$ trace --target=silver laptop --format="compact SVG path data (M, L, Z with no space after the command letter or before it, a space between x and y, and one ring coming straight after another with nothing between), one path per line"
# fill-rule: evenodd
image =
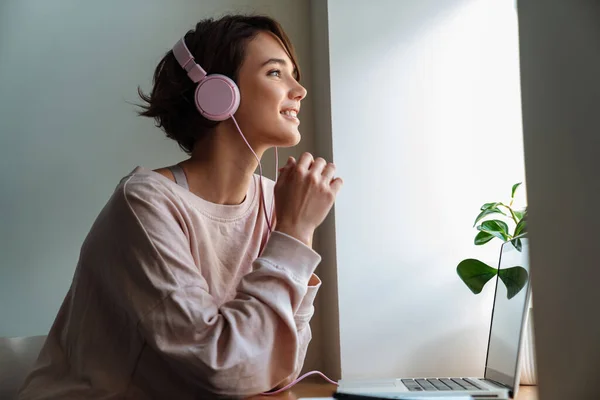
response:
M528 238L520 237L512 241L504 243L501 248L499 264L502 279L497 277L486 360L483 378L473 377L402 378L369 380L340 380L337 392L342 393L367 395L395 399L408 399L426 397L449 397L469 395L476 399L506 399L513 398L519 385L520 349L525 323L529 310L530 287L529 282L529 253Z

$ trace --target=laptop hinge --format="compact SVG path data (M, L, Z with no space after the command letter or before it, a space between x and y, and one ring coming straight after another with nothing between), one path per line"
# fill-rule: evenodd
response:
M500 382L496 381L492 379L486 378L484 378L484 380L489 381L499 386L507 389L512 390L512 387L509 386Z

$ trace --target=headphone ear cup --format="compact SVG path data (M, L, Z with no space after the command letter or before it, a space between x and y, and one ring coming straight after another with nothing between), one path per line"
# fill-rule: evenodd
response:
M195 102L199 112L206 118L213 121L222 121L231 117L238 109L240 102L240 94L239 89L233 80L226 76L218 74L212 74L207 76L198 83L195 94Z

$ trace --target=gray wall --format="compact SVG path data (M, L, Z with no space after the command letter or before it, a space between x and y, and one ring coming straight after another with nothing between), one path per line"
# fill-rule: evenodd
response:
M297 47L306 85L311 93L310 2L297 0L127 1L82 2L73 0L5 0L0 3L0 167L0 337L42 334L47 332L70 284L81 244L92 223L121 177L138 165L154 168L176 162L187 156L148 120L135 116L136 89L138 85L147 90L156 64L181 35L201 18L231 12L261 12L274 16L283 24ZM310 96L303 105L302 143L296 148L282 152L281 157L313 149L313 122ZM264 170L269 178L274 176L273 157L270 153L264 161Z
M539 380L540 400L598 399L597 372L600 367L600 321L598 317L600 270L600 214L595 210L600 201L600 78L600 2L593 0L561 1L519 0L519 12L524 140L530 205L529 214L530 250Z
M316 300L313 326L319 326L317 342L321 367L323 372L332 379L341 379L340 353L339 310L338 297L335 228L335 206L316 233L315 238L315 249L322 255L322 262L316 271L324 283ZM317 153L329 160L336 162L332 145L330 71L328 1L320 0L311 0L311 35L313 70L313 88L315 131L314 139ZM338 172L344 179L348 178L342 169ZM313 352L316 353L317 347L312 347ZM345 195L343 188L340 197Z

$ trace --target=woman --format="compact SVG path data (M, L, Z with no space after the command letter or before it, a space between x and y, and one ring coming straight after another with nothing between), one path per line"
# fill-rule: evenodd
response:
M321 258L311 249L313 233L328 213L342 184L332 164L305 153L297 161L290 157L276 183L256 177L257 160L271 147L296 145L300 139L297 114L307 90L299 84L300 75L291 43L278 23L264 16L228 16L221 19L202 21L182 39L196 60L208 73L220 73L233 79L239 87L241 101L234 118L214 122L201 115L194 102L195 84L170 50L160 62L155 71L154 86L149 96L139 93L147 103L141 114L151 118L191 156L177 165L150 171L140 166L123 178L91 229L83 245L74 278L35 367L21 389L20 399L198 398L245 397L286 385L299 375L311 335L309 324L320 280L313 273Z

